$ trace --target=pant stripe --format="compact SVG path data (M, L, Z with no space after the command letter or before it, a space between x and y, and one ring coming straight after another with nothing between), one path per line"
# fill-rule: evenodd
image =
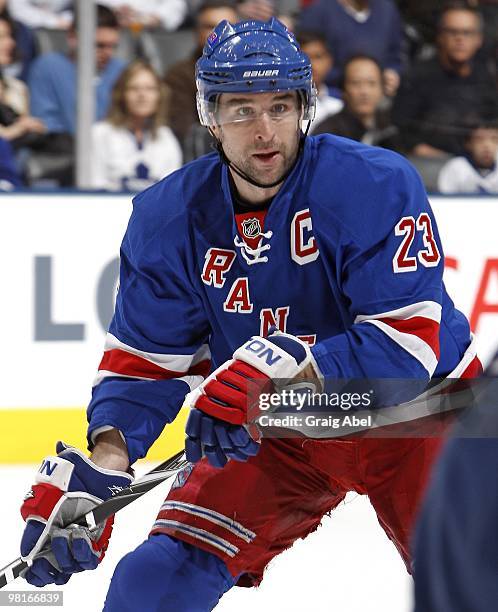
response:
M238 537L249 543L256 537L255 533L247 529L242 525L224 515L204 507L193 504L182 502L166 500L161 507L161 512L166 510L176 510L201 517L228 530Z
M233 558L240 550L239 548L229 543L228 541L216 536L205 530L193 527L176 521L163 519L157 519L153 526L153 529L162 529L167 528L184 533L193 538L198 539L220 550L224 553Z

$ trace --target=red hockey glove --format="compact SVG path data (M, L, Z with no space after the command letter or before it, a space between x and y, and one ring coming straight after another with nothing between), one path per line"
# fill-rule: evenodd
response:
M246 426L250 420L251 410L257 403L260 393L267 393L283 387L291 381L311 363L317 368L308 345L292 335L277 332L266 338L257 336L252 338L235 352L232 359L226 362L206 379L200 386L187 396L186 400L192 410L187 423L186 453L189 461L196 462L204 455L215 467L222 467L229 457L243 462L255 454L259 449L246 430Z
M223 421L236 425L246 424L250 403L255 404L259 396L251 397L253 393L269 392L276 387L281 388L288 384L312 362L317 373L319 371L314 361L309 345L292 335L276 332L266 338L255 336L234 352L233 359L226 362L208 377L204 382L186 397L190 406Z

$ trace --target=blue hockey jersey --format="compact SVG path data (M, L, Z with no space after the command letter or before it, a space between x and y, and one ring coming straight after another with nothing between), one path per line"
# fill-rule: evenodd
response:
M384 149L370 147L329 135L306 138L299 160L267 210L234 214L227 167L215 153L194 161L137 196L121 251L120 289L88 412L90 438L107 426L119 428L126 440L131 461L144 456L165 425L176 417L186 393L199 384L207 373L231 357L233 352L252 335L265 335L272 324L309 342L318 365L325 376L345 378L428 378L454 372L470 343L470 326L446 293L442 280L444 259L436 223L419 176L405 158Z

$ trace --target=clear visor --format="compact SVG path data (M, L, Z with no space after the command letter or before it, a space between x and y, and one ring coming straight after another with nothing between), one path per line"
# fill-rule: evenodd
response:
M302 92L283 91L272 93L270 97L266 94L264 102L260 102L257 94L248 94L244 92L218 96L215 101L206 101L197 94L197 105L201 124L207 127L213 127L222 125L233 124L243 126L247 126L265 116L274 123L287 122L310 121L314 118L316 97L314 93L310 101L306 104Z

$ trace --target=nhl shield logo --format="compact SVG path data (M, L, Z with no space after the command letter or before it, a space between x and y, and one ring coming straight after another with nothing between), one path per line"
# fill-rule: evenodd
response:
M242 221L242 229L244 237L249 238L255 238L261 234L261 227L260 222L258 218L253 218Z

